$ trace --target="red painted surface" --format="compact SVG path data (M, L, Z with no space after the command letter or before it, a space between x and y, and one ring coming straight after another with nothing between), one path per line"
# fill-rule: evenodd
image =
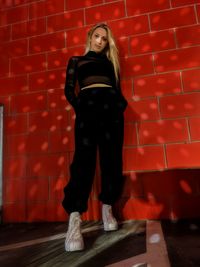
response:
M105 20L112 29L119 47L121 67L122 90L129 103L125 113L124 164L125 185L121 198L116 205L116 213L120 219L143 219L200 217L200 189L200 77L200 0L158 0L146 1L118 0L114 1L92 0L63 0L59 1L47 0L38 1L21 0L17 1L5 1L0 8L0 101L5 107L4 132L3 195L3 222L60 221L68 219L61 205L64 186L69 179L69 168L74 149L73 129L75 116L63 93L66 65L70 56L84 53L86 33L92 24ZM101 203L97 200L100 189L100 171L98 164L89 202L89 210L83 214L83 220L101 219Z

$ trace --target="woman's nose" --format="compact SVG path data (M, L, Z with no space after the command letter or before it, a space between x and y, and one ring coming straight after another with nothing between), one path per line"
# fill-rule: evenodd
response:
M100 45L102 43L102 39L100 38L97 39L97 40Z

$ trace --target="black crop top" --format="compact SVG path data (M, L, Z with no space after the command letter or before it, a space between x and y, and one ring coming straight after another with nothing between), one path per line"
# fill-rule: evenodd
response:
M93 51L89 51L86 55L82 56L74 56L70 58L68 64L66 74L65 95L70 104L76 109L77 105L77 97L75 92L76 82L78 81L79 86L79 90L84 87L96 83L101 83L112 86L121 92L120 81L116 82L113 65L106 55L101 53L97 53Z

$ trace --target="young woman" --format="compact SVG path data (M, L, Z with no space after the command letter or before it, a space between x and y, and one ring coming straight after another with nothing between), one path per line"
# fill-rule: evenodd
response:
M66 75L65 96L74 109L76 114L75 127L75 151L72 163L70 167L70 181L64 189L65 196L62 203L64 208L69 215L69 224L65 242L65 251L75 251L84 249L84 243L80 228L81 223L80 215L87 210L87 204L92 185L95 172L97 147L99 149L99 153L101 172L101 192L98 199L102 202L102 216L105 231L117 230L118 226L117 222L112 213L112 206L119 197L123 186L122 163L122 154L124 123L123 113L127 105L127 102L121 93L119 71L118 51L110 28L106 24L103 23L93 26L88 33L86 47L85 55L81 56L74 56L69 59ZM75 93L75 88L78 80L79 90L78 94Z

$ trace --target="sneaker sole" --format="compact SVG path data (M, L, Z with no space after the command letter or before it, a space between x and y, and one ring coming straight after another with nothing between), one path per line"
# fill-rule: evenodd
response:
M65 251L68 252L72 252L84 250L84 247L80 247L75 249L73 248L66 248L65 246Z
M112 227L105 227L104 225L104 230L107 231L113 231L118 230L118 226Z

